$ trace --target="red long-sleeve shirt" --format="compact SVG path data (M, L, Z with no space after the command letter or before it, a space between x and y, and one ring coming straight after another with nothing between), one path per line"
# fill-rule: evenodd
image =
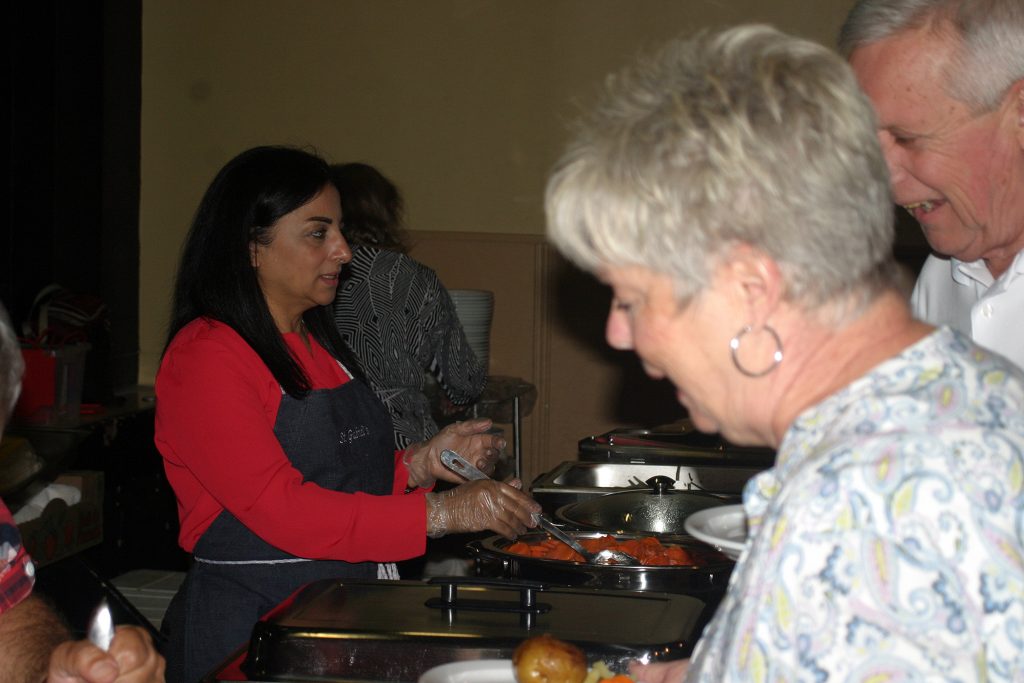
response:
M227 509L263 540L297 557L359 561L398 561L425 552L426 511L422 495L403 495L409 472L395 452L394 495L381 496L359 493L338 493L302 481L302 476L290 463L272 431L283 391L257 354L227 325L200 318L181 329L165 353L156 379L156 445L163 457L166 474L176 494L181 525L179 543L188 552L221 511ZM284 334L284 340L299 361L315 389L334 388L349 380L332 356L312 339L308 350L297 334Z

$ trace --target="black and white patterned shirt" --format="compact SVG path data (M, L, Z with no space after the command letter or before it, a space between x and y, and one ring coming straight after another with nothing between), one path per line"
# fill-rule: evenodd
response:
M437 432L428 400L423 391L426 371L433 373L450 400L456 404L466 404L480 396L486 381L486 368L470 348L449 295L433 270L404 254L370 247L353 246L353 259L345 268L334 306L335 321L342 338L356 356L368 381L391 413L396 447L400 449L414 442L429 438Z

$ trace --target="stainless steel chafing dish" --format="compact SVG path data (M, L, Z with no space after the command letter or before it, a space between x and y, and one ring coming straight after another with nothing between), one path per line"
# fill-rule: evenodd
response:
M655 477L667 477L675 481L675 489L700 491L738 500L744 485L752 476L773 465L775 453L770 449L733 446L717 435L704 434L695 430L689 422L684 422L650 429L620 429L582 439L578 444L578 459L563 462L554 469L535 478L529 490L547 512L554 513L565 506L598 496L648 487L648 481Z
M504 581L453 577L424 582L412 581L322 581L309 584L255 626L250 644L204 679L204 683L219 681L346 682L390 681L414 683L425 670L449 662L508 658L525 638L546 633L575 644L585 652L591 665L600 659L621 672L632 659L652 660L681 658L689 655L708 617L703 601L677 594L554 587L534 581Z
M646 487L638 486L633 489L592 498L561 507L555 512L558 519L576 528L602 530L618 533L659 534L685 534L684 521L693 513L706 508L718 506L731 502L732 496L706 493L702 490L674 489L675 479L663 476L656 476L645 481Z
M475 554L477 563L490 562L500 564L500 574L513 580L534 580L553 585L634 591L654 591L683 594L699 598L713 607L720 601L734 565L733 561L690 536L680 535L664 535L659 538L664 544L681 546L691 554L694 564L683 566L604 565L525 556L510 551L511 542L499 536L492 536L470 542L467 547ZM640 534L609 533L588 531L566 531L578 540L610 536L619 542L642 538ZM547 537L543 531L524 534L518 540L531 545Z

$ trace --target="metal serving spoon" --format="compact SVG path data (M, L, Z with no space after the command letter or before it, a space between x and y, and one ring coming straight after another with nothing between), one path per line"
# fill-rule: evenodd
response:
M115 628L113 623L112 614L106 598L103 598L93 613L88 625L88 639L95 645L104 651L108 650L114 635Z
M572 536L566 533L542 513L536 513L532 516L542 528L560 541L568 545L583 557L588 564L619 565L640 565L639 561L628 553L615 549L604 549L596 553L592 553L586 549Z
M614 549L603 549L597 553L593 553L585 549L574 537L565 532L546 516L542 513L534 513L533 518L543 529L560 541L568 545L583 557L588 564L616 565L637 565L641 564L636 558L622 551ZM449 449L444 449L441 453L441 461L445 466L469 480L490 479L487 475L459 454Z

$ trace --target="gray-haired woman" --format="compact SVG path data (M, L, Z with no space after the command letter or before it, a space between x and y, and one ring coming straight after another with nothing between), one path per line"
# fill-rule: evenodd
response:
M547 200L550 237L563 252L611 286L614 296L605 334L612 347L635 350L651 377L670 379L696 426L742 444L771 445L779 453L774 467L751 480L743 494L749 534L724 600L690 660L633 667L632 675L641 681L840 680L887 679L1018 680L1024 671L1019 626L1024 615L1022 504L1024 495L1024 375L951 329L935 329L911 318L902 277L892 259L892 210L871 108L844 62L824 48L762 26L746 26L675 42L609 80L604 98L582 126L549 182Z

